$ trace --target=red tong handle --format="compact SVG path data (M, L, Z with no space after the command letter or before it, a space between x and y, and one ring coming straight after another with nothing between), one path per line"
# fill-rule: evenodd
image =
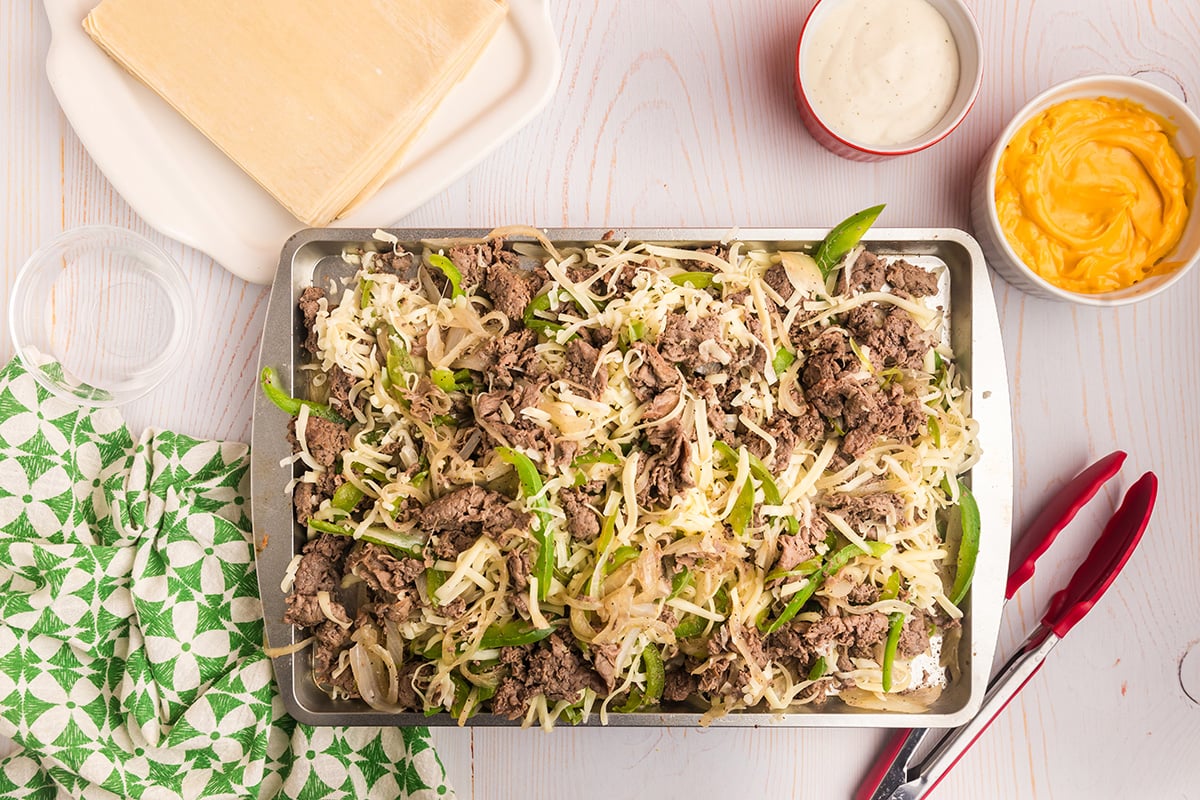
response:
M911 732L911 729L899 729L893 736L857 789L852 800L872 800L876 792L890 772Z
M1151 472L1146 472L1127 492L1120 507L1107 524L1086 558L1077 570L1066 587L1054 595L1042 622L1060 638L1064 637L1075 624L1086 615L1108 588L1129 559L1148 525L1157 494L1157 477Z
M1037 559L1046 551L1057 535L1076 515L1083 506L1094 497L1101 487L1119 471L1126 458L1127 453L1118 450L1097 461L1076 476L1048 502L1013 547L1010 559L1010 573L1005 593L1006 599L1011 599L1020 587L1033 576Z

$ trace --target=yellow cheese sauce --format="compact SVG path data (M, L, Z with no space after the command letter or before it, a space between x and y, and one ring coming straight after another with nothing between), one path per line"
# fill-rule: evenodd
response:
M1169 141L1169 123L1129 100L1101 98L1068 100L1048 108L1020 128L1001 157L996 184L996 207L1001 225L1011 246L1025 263L1052 284L1073 292L1096 293L1121 289L1178 265L1162 261L1179 241L1188 217L1194 167L1192 159L1184 160Z

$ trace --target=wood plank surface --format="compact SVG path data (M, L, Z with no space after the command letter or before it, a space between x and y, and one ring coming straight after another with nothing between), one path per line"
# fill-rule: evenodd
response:
M558 0L550 5L563 50L563 80L546 110L482 164L400 223L415 226L485 226L510 223L591 226L823 226L871 203L887 202L881 226L968 226L969 179L994 136L1023 102L1054 83L1088 73L1136 74L1178 95L1200 112L1200 5L1193 0L973 0L985 44L986 77L979 101L959 132L925 153L878 165L838 160L807 137L792 103L791 74L796 40L811 0L605 0ZM1158 510L1140 548L1106 598L1054 653L1039 675L936 792L941 798L1200 798L1200 707L1183 694L1178 676L1180 658L1200 639L1200 270L1164 296L1123 310L1079 309L1032 298L993 279L1012 381L1015 431L1017 531L1057 487L1094 457L1119 447L1131 453L1121 478L1105 489L1044 558L1033 581L1009 607L1002 631L1003 651L1022 638L1083 554L1124 490L1143 470L1154 469L1162 480ZM43 70L50 32L39 1L0 2L0 40L5 56L0 143L0 277L6 293L26 256L61 229L101 222L129 227L164 245L180 262L194 290L201 324L192 350L168 383L124 410L135 431L149 425L214 438L247 439L266 289L236 280L206 257L147 229L96 169L59 111ZM457 791L463 798L848 797L884 738L877 730L562 730L555 731L447 730L435 734ZM0 359L13 353L6 335L0 342Z

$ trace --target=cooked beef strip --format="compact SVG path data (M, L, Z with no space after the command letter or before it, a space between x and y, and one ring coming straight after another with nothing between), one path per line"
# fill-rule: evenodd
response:
M510 508L511 499L499 493L474 485L456 490L427 504L417 516L418 524L427 531L434 533L449 530L470 530L469 526L479 526L481 532L497 539L508 529L527 529L531 519L529 514Z
M562 700L573 702L578 699L582 690L589 687L598 692L604 692L604 682L580 654L577 647L568 643L564 633L556 632L541 643L519 647L506 647L501 650L500 662L507 670L500 680L492 704L493 712L514 719L520 718L526 711L530 700L541 693L552 703Z
M822 507L841 516L854 531L875 536L875 524L883 525L896 523L903 504L901 499L893 493L881 492L863 495L844 494L839 492L825 495L821 502Z
M486 373L492 386L500 388L511 388L521 374L531 378L541 371L533 348L537 345L537 335L531 330L521 330L490 340L483 349L482 355L488 366Z
M839 417L843 410L843 395L849 385L859 383L855 375L859 371L860 363L849 347L848 339L841 332L831 331L822 335L809 345L810 351L800 375L800 382L805 391L805 398L819 413L827 417Z
M494 306L508 317L515 327L522 327L525 310L541 286L542 280L535 274L517 267L512 267L499 260L486 268L482 288L492 300Z
M600 351L581 337L572 339L568 344L566 350L567 361L563 377L581 390L584 396L594 400L599 398L607 386L607 370L599 363Z
M331 591L331 605L335 614L346 618L345 609L337 599L335 591L340 584L343 557L352 542L348 538L330 534L322 534L304 545L291 590L286 600L288 607L284 617L285 622L308 627L315 626L327 619L318 606L316 595L319 591Z
M680 667L666 669L663 693L663 700L671 702L684 702L697 692L699 685L699 678L691 674L686 668Z
M795 419L782 413L777 413L762 426L764 431L774 437L776 448L771 466L774 473L778 474L786 470L798 442L798 438L795 429ZM761 460L767 461L770 450L768 442L759 436L748 431L745 439L747 449Z
M856 342L869 348L869 357L876 367L885 368L896 367L921 368L924 363L925 355L933 345L932 336L921 328L909 312L896 306L880 306L876 304L866 304L853 309L846 315L845 326Z
M312 653L314 677L317 684L323 686L335 686L335 681L332 677L332 672L338 661L339 653L351 644L350 631L330 621L325 621L316 626L315 632L316 640ZM354 688L350 680L351 687L346 687L337 682L340 688ZM358 696L355 689L351 696Z
M589 503L590 497L582 488L568 487L559 490L558 496L566 517L567 528L573 540L588 542L593 541L599 534L601 530L601 518L599 512Z
M310 415L305 430L305 440L309 451L315 461L323 467L330 468L345 449L349 448L350 432L342 425L314 415ZM299 448L295 431L296 419L289 421L288 438L293 445L293 450L298 452Z
M877 586L867 583L856 585L851 589L847 596L848 601L855 605L869 605L878 601L880 592Z
M927 651L930 645L929 624L924 612L917 610L905 624L901 631L897 652L898 656L905 659L910 659Z
M616 684L616 667L615 660L621 648L616 644L591 645L590 652L594 669L599 676L606 692L611 694Z
M673 411L677 407L682 393L678 387L673 387L654 396L642 411L641 419L645 422L653 422L661 419Z
M345 372L341 367L334 365L328 373L328 380L327 387L329 406L336 412L346 418L353 420L355 408L364 409L367 400L363 395L359 395L356 403L352 405L350 401L351 390L357 382L357 379Z
M815 553L811 545L798 535L783 534L778 537L779 555L771 571L782 570L791 570L800 564L814 557Z
M903 259L896 259L889 263L886 270L886 278L894 292L902 296L919 297L925 297L935 295L938 290L938 277L933 273L921 267L914 265Z
M642 356L642 363L629 377L629 384L634 394L640 402L647 402L660 392L681 384L680 372L666 360L656 347L641 341L632 343L631 348Z
M635 486L638 503L644 507L651 507L655 505L669 505L673 497L681 491L694 485L691 474L692 448L678 419L673 420L648 428L646 434L648 443L656 450L653 454L644 454L638 466Z
M529 579L533 562L533 557L530 551L522 549L510 551L506 557L506 563L512 585L516 590L525 590L529 585Z
M733 354L724 346L720 322L716 317L705 317L693 322L682 312L671 312L657 341L657 348L665 360L681 365L689 373L709 374L723 370L726 364L733 360ZM709 353L702 352L701 344L709 342ZM723 355L718 356L710 351L714 348Z
M377 272L389 274L405 279L412 277L416 263L414 255L401 249L397 251L379 253L371 262L372 269Z
M465 291L475 287L484 279L488 267L497 264L517 268L518 258L515 253L503 249L503 239L494 239L484 243L452 247L447 250L447 256L459 271L461 276L461 287ZM435 279L441 280L440 271Z
M710 432L714 437L727 443L731 443L733 439L733 434L728 428L727 414L714 385L704 378L694 378L689 385L696 396L705 400L706 410L706 417Z
M903 441L911 441L926 423L928 416L925 408L915 396L906 394L900 385L894 383L883 389L876 383L857 384L847 400L844 417L846 430L840 449L852 458L857 458L873 446L881 437Z
M786 268L781 264L775 264L765 271L762 278L782 299L786 301L790 299L795 290L787 274Z
M425 564L421 559L407 557L398 559L387 549L369 542L361 542L346 560L346 571L351 573L362 579L369 588L377 592L384 591L392 595L399 595L407 589L419 575L424 574Z
M422 375L412 389L402 393L409 402L409 410L414 418L427 424L431 424L434 416L442 412L441 409L449 407L449 402L445 392L434 384L427 376Z
M420 680L418 670L423 662L415 659L408 661L399 668L397 705L405 709L422 710L422 701L414 685L416 683L427 683ZM426 688L422 684L422 689Z
M293 505L296 519L299 524L306 525L320 505L322 498L317 492L315 484L305 482L301 482L296 484L293 490Z
M539 452L549 464L559 465L571 462L578 450L578 443L558 436L553 431L540 425L520 412L524 409L537 406L548 377L543 376L534 382L521 379L508 389L501 389L477 395L474 402L474 413L476 421L495 443ZM512 422L505 422L502 406L506 401L514 414Z
M716 270L714 266L705 261L694 259L681 259L679 263L686 271L692 271L715 272ZM708 254L723 259L728 259L729 248L723 245L711 245L701 248L694 248L695 252Z
M780 661L787 659L796 659L807 668L815 660L816 656L812 643L804 636L809 624L799 621L792 621L767 637L765 641L766 655L773 660Z
M837 293L845 295L856 294L862 292L876 292L881 290L885 282L886 262L868 250L864 250L849 272L849 282L845 269L840 273L837 284Z
M303 325L306 335L302 346L310 353L316 354L318 348L315 322L320 310L320 300L326 298L326 293L324 289L317 287L307 287L302 291L297 304L302 316Z
M874 649L886 636L889 625L887 616L877 611L865 614L850 614L843 616L832 614L824 616L810 625L804 634L806 639L815 650L823 650L831 642L846 648L851 656L865 658L872 657Z

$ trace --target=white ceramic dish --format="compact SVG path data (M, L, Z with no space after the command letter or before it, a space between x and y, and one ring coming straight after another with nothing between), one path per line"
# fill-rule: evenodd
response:
M1036 97L1021 109L1001 133L981 163L974 178L971 194L971 220L973 231L983 250L988 264L1008 282L1030 294L1048 299L1104 307L1125 305L1147 299L1161 293L1180 280L1200 259L1200 213L1193 195L1190 215L1181 240L1166 259L1183 263L1172 272L1151 277L1125 289L1097 294L1077 293L1057 287L1035 272L1021 260L1006 239L995 206L995 179L1004 148L1023 124L1048 107L1069 99L1102 97L1127 98L1174 124L1177 129L1172 138L1173 145L1185 159L1200 156L1200 119L1182 102L1164 90L1138 79L1125 76L1099 75L1082 77L1054 86Z
M280 244L303 226L164 101L107 57L84 32L81 21L98 0L46 0L45 5L53 34L46 67L52 89L85 148L117 190L154 229L210 255L232 273L254 283L269 283L276 269ZM396 221L450 184L528 122L545 104L556 87L560 69L558 45L545 0L512 0L506 21L473 69L452 91L398 169L378 193L335 224L371 227Z
M859 161L877 161L921 151L938 143L956 129L972 108L982 85L983 71L983 44L979 29L971 10L963 0L928 0L929 4L945 19L957 47L960 69L959 84L950 106L939 122L915 140L891 146L867 144L842 135L820 118L806 94L804 68L811 38L805 35L811 30L818 30L831 13L843 0L818 0L806 19L798 42L794 67L794 87L795 99L803 122L815 140L825 148L844 158Z

